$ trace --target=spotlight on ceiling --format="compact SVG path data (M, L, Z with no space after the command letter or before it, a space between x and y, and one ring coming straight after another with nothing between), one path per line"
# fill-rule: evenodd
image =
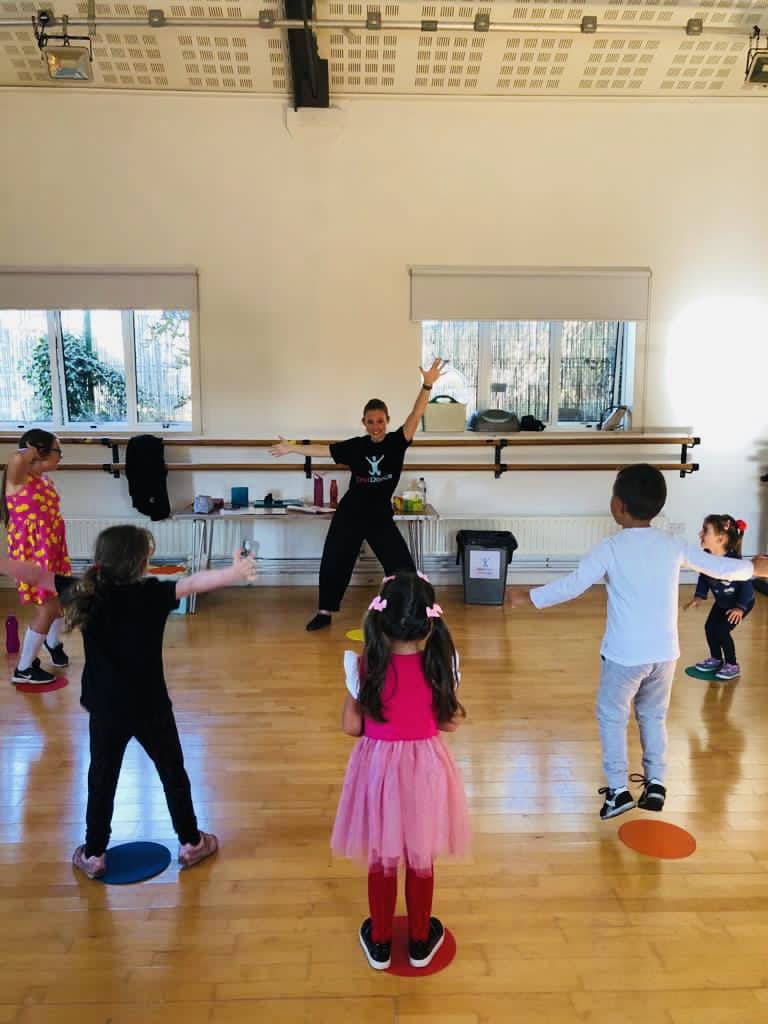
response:
M691 18L686 23L685 30L686 36L700 36L703 32L703 20L700 18Z
M487 13L477 13L475 16L473 26L475 31L480 32L487 32L490 28L490 15Z
M597 30L597 20L596 16L584 16L581 21L580 26L581 32L587 34L594 34Z
M92 36L71 36L68 31L68 16L62 16L62 33L51 33L47 30L53 22L53 16L49 10L41 10L32 20L35 37L42 58L46 65L49 77L55 80L86 81L91 79L92 49ZM87 46L72 45L73 42L87 43ZM91 17L91 3L89 3L89 20ZM61 45L50 45L54 42Z
M768 39L765 46L760 46L761 32L759 26L755 25L752 30L746 61L745 76L745 84L752 86L768 87Z
M381 12L377 10L368 10L366 17L366 29L370 31L377 31L381 29L382 23Z

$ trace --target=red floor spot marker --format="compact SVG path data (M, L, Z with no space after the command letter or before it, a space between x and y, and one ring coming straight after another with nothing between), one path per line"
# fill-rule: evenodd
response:
M619 838L630 848L641 854L662 859L679 859L689 857L696 850L696 842L693 836L684 829L666 822L643 819L638 819L623 824L618 831Z
M408 921L406 916L399 916L394 919L391 965L386 972L397 976L410 977L419 977L440 972L450 965L456 956L456 943L453 935L446 927L444 941L431 963L425 968L411 968L408 957Z
M52 682L46 684L16 683L13 684L16 690L23 693L47 693L62 689L68 685L68 678L65 676L59 676Z

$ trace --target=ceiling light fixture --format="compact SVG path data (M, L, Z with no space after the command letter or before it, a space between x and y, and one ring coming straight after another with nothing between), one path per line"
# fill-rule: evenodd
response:
M581 18L580 29L581 32L587 34L594 34L597 30L597 20L596 16L585 16Z
M95 34L95 0L88 0L89 36L75 36L68 33L68 16L64 15L61 20L62 33L49 33L48 28L54 21L52 13L47 10L41 10L32 19L34 35L50 78L57 80L82 81L91 79L91 65L93 60L92 39ZM73 46L72 41L87 43L87 46ZM51 45L52 41L61 45Z
M749 85L768 87L768 39L765 46L760 46L761 32L759 26L755 25L752 30L747 56L745 72L745 82Z
M703 33L703 20L700 18L691 18L686 21L685 32L687 36L701 36Z

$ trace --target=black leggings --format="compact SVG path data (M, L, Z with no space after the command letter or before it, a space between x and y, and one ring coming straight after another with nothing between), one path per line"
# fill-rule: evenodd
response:
M338 611L351 577L362 543L367 542L382 565L386 576L398 571L415 571L415 566L406 542L390 514L386 511L374 515L368 510L361 508L345 507L341 504L331 521L324 545L319 576L319 609L331 612Z
M127 720L94 712L90 714L90 750L91 760L88 775L88 799L86 817L86 843L85 856L100 856L106 849L110 836L115 794L124 753L130 738L135 737L155 764L163 786L173 826L181 843L198 844L200 837L191 797L190 782L184 767L184 760L173 711L169 708Z
M711 609L705 624L705 632L711 657L725 662L729 664L736 664L736 658L735 647L731 634L736 625L729 622L726 616L731 609L725 609L715 604ZM751 605L744 613L743 619L747 616L751 610Z

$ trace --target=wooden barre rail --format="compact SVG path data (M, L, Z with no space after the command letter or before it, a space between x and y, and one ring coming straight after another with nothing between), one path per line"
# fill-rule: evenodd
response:
M684 445L692 448L700 443L700 438L693 435L677 435L629 433L589 433L582 437L560 436L556 433L524 432L510 435L490 435L474 438L463 437L427 439L420 437L413 441L411 447L474 447L483 448L501 446L548 446L657 445ZM248 439L163 436L164 446L199 447L269 447L277 443L277 439ZM127 443L133 435L113 435L102 437L91 435L72 437L64 435L61 439L65 445L97 445L109 447ZM18 444L19 435L0 434L0 444ZM325 445L335 443L340 439L321 439L304 442ZM302 443L296 443L297 454L301 453Z
M503 463L471 464L407 463L407 471L455 472L481 472L492 471L497 475L510 471L599 471L608 470L617 471L628 463L530 463L508 464ZM267 463L167 463L167 471L205 472L214 471L251 471L280 472L304 470L303 464ZM62 463L55 472L100 470L105 472L124 471L125 463L98 463L72 464ZM695 472L698 468L697 463L653 463L659 470L678 471L683 475ZM313 464L314 472L347 472L348 467L338 464ZM6 468L0 464L0 469Z
M647 446L680 445L680 462L655 464L660 470L678 471L682 478L698 470L698 463L688 462L688 449L701 443L699 436L687 435L598 433L575 437L571 436L518 433L508 437L498 437L419 439L413 442L414 447L493 449L494 460L491 464L441 463L407 463L407 471L438 472L493 472L496 480L506 472L567 471L616 471L628 463L506 463L501 460L504 448L525 446L534 447L564 446L579 447L643 445ZM315 472L343 471L348 468L337 464L313 463L312 457L304 453L302 462L272 463L168 463L166 468L172 472L207 472L226 471L249 472L292 472L300 469L309 480ZM125 463L120 461L119 445L126 444L132 435L102 437L87 436L61 438L65 444L97 445L111 449L111 463L68 464L65 460L57 469L67 471L88 471L97 469L110 473L117 479L125 469ZM184 447L268 447L275 443L275 439L246 439L197 437L163 437L164 445ZM304 440L296 443L296 455L302 456L302 446L310 444L330 444L334 442ZM18 437L0 434L0 444L18 444Z

